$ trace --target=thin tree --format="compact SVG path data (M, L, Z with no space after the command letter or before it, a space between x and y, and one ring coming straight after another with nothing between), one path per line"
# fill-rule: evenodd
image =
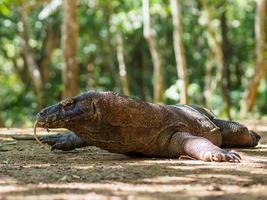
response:
M221 25L222 43L222 47L224 62L224 73L223 75L225 79L226 83L227 90L229 90L230 89L232 84L231 85L230 68L230 63L229 63L231 56L231 46L228 35L229 29L228 31L227 15L226 10L228 9L225 9L222 14L220 18Z
M43 47L46 51L46 56L44 56L44 58L40 60L39 65L40 71L41 73L44 86L46 88L47 85L49 85L49 80L51 75L51 71L49 68L49 66L51 63L52 56L57 46L57 40L55 27L53 24L52 20L47 23L47 34L45 40L43 44Z
M180 96L180 103L183 104L187 104L188 102L188 91L187 93L188 87L188 77L186 60L184 52L184 48L182 40L182 30L181 15L180 4L180 0L171 0L171 8L172 14L173 28L174 26L173 33L173 39L175 55L177 72L178 73L178 77L181 81Z
M0 115L0 128L3 128L4 127L4 123L2 119L1 112Z
M154 71L154 102L158 102L162 101L163 93L163 80L162 67L162 63L159 52L157 46L154 29L151 27L150 18L149 0L143 0L143 16L144 32L143 30L144 37L147 41L152 58L153 65Z
M204 91L203 92L206 106L207 106L208 108L211 103L211 95L215 92L216 88L216 77L215 79L212 75L212 70L214 65L213 60L213 54L209 49L206 64L205 70L205 74Z
M267 65L264 59L265 38L265 30L266 10L266 0L257 0L256 19L255 25L256 41L256 60L257 68L254 75L252 80L248 88L248 91L246 97L246 101L245 110L244 107L241 111L241 115L243 115L243 117L246 112L251 112L255 103L257 92L258 87L260 83L266 72L267 67L265 66Z
M126 67L124 57L124 47L122 35L119 32L117 35L117 58L119 66L119 73L121 81L122 88L123 94L129 96L129 91L128 80Z
M231 116L230 111L231 104L226 82L224 75L224 62L222 46L221 42L218 39L216 35L216 33L212 25L211 11L210 10L206 0L200 0L201 3L207 16L207 21L208 31L212 41L214 45L214 53L217 66L217 75L216 80L217 78L216 84L219 83L220 83L220 85L224 102L228 119L231 120Z
M108 56L105 62L106 68L106 70L110 73L110 77L115 86L115 88L118 88L120 84L120 80L117 77L116 66L114 58L115 54L114 53L114 46L111 41L113 40L109 39L114 37L112 32L110 28L107 28L107 36L105 42L106 49L109 53L108 52ZM108 26L108 27L112 26L111 21L113 13L112 1L106 1L105 5L104 3L103 5L104 13L105 13L104 18L104 22L103 26Z
M63 13L62 36L62 43L63 59L62 70L63 90L62 97L64 98L77 95L78 91L78 68L76 58L77 45L78 29L76 12L77 8L77 0L63 0Z
M41 107L43 103L42 101L43 97L43 85L40 71L38 66L34 58L34 56L28 42L29 41L28 32L28 13L29 9L28 7L23 5L21 8L21 18L22 26L20 30L21 40L22 50L25 57L26 63L27 63L31 79L33 83L35 93L37 97L39 107L40 106Z

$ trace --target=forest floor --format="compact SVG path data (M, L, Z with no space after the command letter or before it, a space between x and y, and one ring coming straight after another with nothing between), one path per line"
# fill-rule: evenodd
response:
M109 153L94 147L89 147L69 152L52 152L47 148L43 148L34 141L30 140L16 140L11 137L32 134L32 129L0 129L0 200L11 199L41 199L45 200L62 199L127 199L131 200L138 199L188 199L192 200L205 199L267 199L267 133L261 133L262 138L261 143L256 148L248 149L235 149L242 157L242 163L211 163L194 160L180 159L134 158L116 154Z

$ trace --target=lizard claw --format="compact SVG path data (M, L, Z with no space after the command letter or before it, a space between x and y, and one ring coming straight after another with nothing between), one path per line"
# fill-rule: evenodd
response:
M51 151L57 150L68 151L73 150L73 149L82 147L87 146L87 143L81 140L78 136L71 132L69 132L64 134L60 134L45 136L41 137L40 140L42 143L47 144L51 146Z
M52 146L50 151L59 150L67 151L72 150L76 148L72 145L72 143L70 135L62 134L55 134L57 135L44 136L40 138L40 141L45 144Z
M75 149L76 148L72 145L70 144L72 143L66 142L61 142L63 143L58 143L54 144L51 148L51 151L57 150L68 151Z
M228 151L221 149L217 149L217 150L206 152L203 157L204 162L205 161L216 162L231 162L238 163L242 160L241 159L240 155L233 151Z
M40 137L40 141L45 144L47 144L51 146L59 142L62 142L63 140L62 136L61 134L57 134L57 135L44 136Z

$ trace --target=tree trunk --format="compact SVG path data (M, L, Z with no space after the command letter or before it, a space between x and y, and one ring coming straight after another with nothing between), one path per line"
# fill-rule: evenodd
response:
M173 24L174 29L173 31L173 35L174 49L175 53L176 65L178 76L182 84L180 89L179 87L180 93L180 103L183 104L187 104L188 102L188 91L187 93L188 85L188 76L187 69L186 60L184 52L184 48L182 40L182 30L181 17L180 4L180 0L171 0L171 5Z
M207 20L208 31L211 37L211 39L214 44L214 50L215 58L217 65L218 70L216 79L217 79L216 83L220 82L220 85L225 106L228 119L231 120L230 107L231 106L230 99L228 92L226 83L224 75L224 60L223 55L222 46L219 40L217 39L215 31L212 26L212 24L211 13L206 0L200 0L200 1L202 4L207 16Z
M205 104L207 108L211 109L211 95L215 92L216 86L216 79L213 79L212 72L213 67L213 63L211 61L213 56L211 51L209 51L208 55L207 62L205 70L205 77L204 88L203 95L204 93Z
M37 96L39 106L42 107L43 103L42 101L43 99L43 85L41 77L41 74L38 67L36 63L30 47L28 43L29 38L28 37L28 27L27 23L28 9L27 11L26 7L22 7L21 10L21 17L22 27L20 31L21 37L22 46L22 50L26 60L31 78L33 83L35 92Z
M86 66L88 75L87 83L87 87L90 88L94 88L95 86L95 81L94 72L93 74L95 67L93 63L89 57L88 60L87 59L85 66L86 64L87 68Z
M115 55L114 50L114 46L112 43L110 38L112 38L114 37L112 31L111 33L110 28L106 28L108 29L107 34L106 41L103 42L105 42L108 53L108 57L107 64L104 65L106 65L111 76L111 78L115 86L114 88L119 88L120 84L120 80L117 77L116 66L114 58ZM105 25L108 27L109 27L113 24L111 24L111 20L113 12L112 1L106 1L106 3L104 6L105 18Z
M236 77L235 76L235 80L236 80L234 84L237 85L242 85L242 81L243 69L242 69L240 64L238 63L237 63L234 69L234 73Z
M147 66L145 63L145 58L144 60L145 55L145 51L140 51L140 47L142 50L146 44L144 44L142 38L135 38L137 39L133 41L136 44L131 54L132 55L130 61L130 63L131 69L137 72L136 74L132 74L128 73L128 77L130 80L130 76L134 82L133 87L137 89L136 90L141 99L147 101L149 98L151 102L152 101L153 101L149 92L149 88L148 84L144 84L148 81L146 81L147 75ZM128 71L129 72L130 68Z
M50 72L49 65L51 64L51 60L53 53L56 48L56 33L54 28L55 28L52 22L48 22L47 27L47 36L44 43L44 46L46 54L44 58L41 61L39 65L42 76L43 83L45 88L47 88L49 82L50 76Z
M246 102L245 109L244 108L241 112L243 115L243 117L246 112L251 112L253 108L256 99L257 89L260 83L266 72L266 64L264 58L264 54L265 36L265 32L264 28L265 28L266 6L266 0L258 0L257 3L256 20L255 24L256 40L256 58L257 68L254 76L253 77L252 82L250 83L246 98Z
M62 36L62 44L63 58L62 71L63 89L62 98L64 98L74 96L78 94L78 68L76 60L77 41L78 31L77 21L76 16L77 0L63 0L63 13Z
M220 19L221 23L222 41L222 48L224 61L224 65L223 76L225 77L226 85L227 90L230 90L232 83L231 85L230 71L229 64L230 66L229 60L230 62L231 52L231 48L228 36L228 28L226 14L226 10L224 10Z
M149 0L143 0L143 13L144 33L144 38L147 40L152 59L154 71L154 102L161 102L163 97L163 79L162 68L162 64L159 52L157 47L155 35L155 31L151 28L150 22L149 5Z
M30 85L31 84L30 77L28 75L28 70L23 59L24 58L14 57L12 58L10 58L13 64L14 69L18 75L21 81L25 86L26 87Z
M123 41L122 37L120 33L118 33L117 38L117 56L119 67L119 73L121 81L121 82L123 93L124 94L128 96L129 96L129 90L127 74L125 62L124 57L124 52Z
M4 127L4 123L2 119L1 112L0 115L0 128L3 128Z

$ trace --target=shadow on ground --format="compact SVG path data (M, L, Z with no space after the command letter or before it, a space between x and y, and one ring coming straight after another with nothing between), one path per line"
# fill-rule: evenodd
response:
M267 134L262 134L263 138L263 143L256 148L250 149L235 149L240 153L243 158L242 163L209 163L193 160L138 158L129 157L122 155L109 153L94 147L90 147L66 153L62 152L51 152L46 148L42 148L33 141L16 141L12 140L11 135L20 133L18 129L0 131L0 140L2 144L6 144L5 151L0 152L0 199L109 199L113 197L117 199L226 199L267 199ZM31 130L27 129L22 133L31 133Z

